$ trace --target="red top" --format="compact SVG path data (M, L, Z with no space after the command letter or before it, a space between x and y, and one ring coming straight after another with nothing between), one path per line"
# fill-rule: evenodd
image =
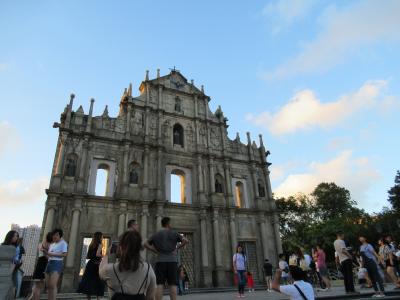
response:
M254 283L253 276L251 275L247 275L247 283L249 287L254 287Z

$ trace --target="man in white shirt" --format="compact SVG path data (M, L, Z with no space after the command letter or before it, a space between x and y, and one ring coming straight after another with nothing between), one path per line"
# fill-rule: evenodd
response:
M344 236L343 232L339 231L336 235L337 235L337 239L334 242L334 247L338 257L340 264L341 268L341 272L343 273L344 278L344 282L346 293L355 293L354 283L353 279L352 260L352 256L348 251L344 241Z
M286 295L290 297L290 300L314 300L315 298L314 292L312 287L310 283L304 281L306 275L304 271L300 268L296 266L289 266L289 273L293 279L295 283L288 285L284 285L280 286L279 281L281 276L282 270L277 268L274 279L272 283L272 289L278 292Z

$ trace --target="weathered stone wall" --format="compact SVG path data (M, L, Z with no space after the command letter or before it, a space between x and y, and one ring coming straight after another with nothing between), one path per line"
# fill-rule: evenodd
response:
M190 83L176 70L167 75L151 80L147 78L140 86L140 95L133 98L131 87L126 89L121 99L119 115L114 118L109 116L107 107L101 116L92 116L94 101L92 99L89 113L85 114L81 106L73 112L73 96L61 117L60 122L54 125L60 131L43 222L43 233L55 227L61 227L70 246L66 260L62 286L64 291L74 290L79 281L78 274L84 237L89 237L96 231L102 231L105 237L115 240L125 229L127 221L132 218L138 220L141 233L145 239L160 228L160 221L163 216L171 216L175 230L191 236L193 251L190 255L194 265L193 286L232 285L232 256L238 242L246 242L255 249L254 258L258 265L254 271L261 276L261 266L265 257L274 262L281 249L275 207L272 197L266 153L261 136L259 147L247 135L247 145L241 142L239 136L234 140L229 140L227 132L227 119L220 108L213 114L208 105L210 98ZM169 185L171 172L177 172L185 177L185 203L179 204L169 202ZM94 195L98 167L108 169L107 191L104 197ZM174 142L174 127L178 123L182 128L184 145ZM139 182L130 182L130 173L134 168ZM216 178L221 183L222 192L217 192L215 188ZM151 262L154 258L148 252L147 257ZM242 187L236 192L235 184ZM260 192L260 185L264 192Z

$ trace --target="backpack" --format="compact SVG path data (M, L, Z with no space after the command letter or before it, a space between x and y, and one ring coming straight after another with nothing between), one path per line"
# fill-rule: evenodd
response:
M136 295L129 294L125 294L122 285L122 283L119 278L116 272L115 268L115 264L113 264L113 268L114 274L115 274L120 286L121 292L117 292L112 296L111 300L145 300L146 298L145 294L144 293L140 293L143 286L146 287L148 278L148 276L150 265L148 264L147 272L145 278L142 283Z

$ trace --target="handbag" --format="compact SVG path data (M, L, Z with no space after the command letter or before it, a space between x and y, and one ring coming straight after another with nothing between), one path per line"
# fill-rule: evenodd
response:
M140 293L141 290L143 286L146 287L148 279L148 276L150 265L148 264L147 272L145 278L140 286L138 291L136 295L129 294L125 294L122 284L123 284L119 278L115 269L115 264L113 264L113 270L119 283L121 292L117 292L112 296L111 300L145 300L145 296L144 293Z

